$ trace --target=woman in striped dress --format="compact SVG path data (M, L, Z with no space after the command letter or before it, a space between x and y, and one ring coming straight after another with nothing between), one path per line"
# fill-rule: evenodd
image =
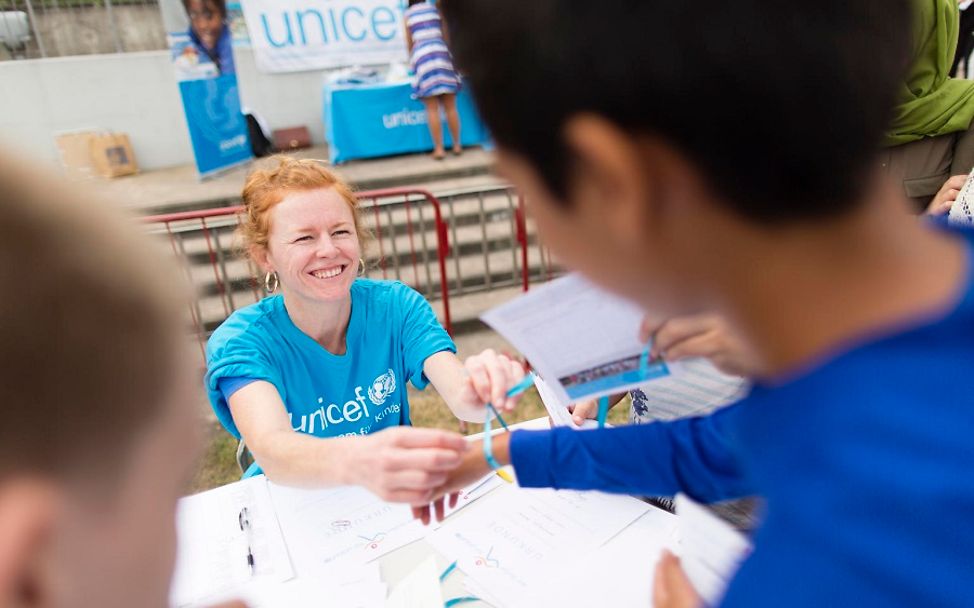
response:
M453 142L452 151L457 156L463 151L460 141L460 123L456 105L456 95L460 88L460 80L454 68L446 42L446 31L437 8L426 0L409 0L409 5L404 14L406 29L406 39L410 57L410 65L415 75L413 85L413 97L421 100L426 107L429 129L434 144L433 159L442 160L445 156L443 142L440 109L442 105Z

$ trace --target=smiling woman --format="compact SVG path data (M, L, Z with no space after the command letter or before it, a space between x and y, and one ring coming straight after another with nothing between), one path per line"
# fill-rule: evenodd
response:
M407 382L422 390L431 381L457 418L482 422L487 400L510 410L515 404L503 394L524 375L520 365L489 350L460 363L453 342L421 295L402 283L359 278L362 251L370 237L362 226L358 203L349 186L319 162L280 157L276 168L252 173L242 193L247 213L241 229L249 256L262 268L269 291L282 291L235 313L215 331L207 346L207 390L217 416L231 434L244 438L257 460L246 476L263 472L279 483L307 486L360 483L387 500L421 502L457 462L467 446L462 436L438 430L410 428Z

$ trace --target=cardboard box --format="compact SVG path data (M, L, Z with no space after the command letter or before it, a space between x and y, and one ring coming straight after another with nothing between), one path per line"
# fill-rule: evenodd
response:
M90 141L90 151L92 163L96 172L104 177L116 177L138 173L138 167L131 144L127 135L122 133L102 133L94 136Z
M94 129L56 134L55 141L65 173L71 179L88 179L95 176L95 169L92 162L90 147L91 141L100 132Z
M92 129L57 134L55 139L63 167L68 177L76 179L87 179L95 176L112 177L137 173L138 168L128 135Z

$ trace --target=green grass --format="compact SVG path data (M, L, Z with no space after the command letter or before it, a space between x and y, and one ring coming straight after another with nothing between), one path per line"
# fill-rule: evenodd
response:
M241 477L235 459L237 441L216 422L212 422L207 430L207 448L187 489L187 493L195 493L235 481ZM409 400L413 424L418 427L430 427L458 431L460 427L459 422L445 404L440 396L432 389L421 392L410 389ZM508 424L547 416L536 390L532 388L524 394L516 411L504 417ZM617 425L626 423L629 409L629 400L627 398L610 411L608 421ZM468 423L466 433L471 434L482 432L483 424Z

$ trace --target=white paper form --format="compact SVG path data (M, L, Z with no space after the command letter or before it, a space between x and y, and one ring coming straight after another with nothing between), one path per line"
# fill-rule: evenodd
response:
M752 545L747 538L701 505L681 493L675 497L675 506L679 522L679 552L683 568L694 587L704 600L706 605L716 605L742 562L751 553Z
M676 516L660 509L652 508L599 549L579 555L566 556L563 562L550 565L532 586L531 593L514 604L516 608L532 608L536 606L557 606L561 608L590 608L594 606L611 606L615 608L644 607L652 606L652 586L656 564L664 548L675 550L678 521Z
M292 488L269 483L270 492L296 573L300 576L315 576L336 564L360 564L368 562L423 537L425 532L421 523L413 517L409 505L386 503L360 486L346 486L315 490Z
M552 426L567 426L577 430L597 428L599 424L594 420L586 419L581 426L575 424L568 409L569 403L561 401L558 393L553 390L539 375L536 375L534 381L536 387L543 404L552 421ZM660 381L665 380L661 378Z
M486 591L493 603L506 607L527 595L537 577L546 565L570 555L581 555L602 545L652 507L631 497L591 492L523 489L508 485L496 491L477 508L427 536L428 542L450 560L456 559L459 567L473 582L473 586Z
M177 509L177 536L178 544L175 570L170 591L170 602L175 606L191 605L210 597L258 580L278 583L292 578L294 573L270 498L266 478L260 476L230 484L180 500ZM242 519L249 521L250 531L244 530ZM248 562L248 551L253 557L253 569Z
M644 413L654 419L669 420L691 416L704 415L719 407L735 402L744 396L748 389L748 381L743 378L724 374L706 359L698 358L681 361L680 373L660 378L632 390L642 392L638 402L648 410Z
M432 521L430 525L434 529L441 527L446 521L447 518L486 495L492 491L508 483L504 480L493 471L483 477L461 489L459 493L456 506L452 508L445 504L444 520L441 522Z
M549 282L528 293L485 313L481 318L517 348L540 373L561 402L568 403L623 391L655 378L667 376L679 366L655 361L644 368L639 362L646 346L637 339L643 312L634 304L600 289L575 274Z

